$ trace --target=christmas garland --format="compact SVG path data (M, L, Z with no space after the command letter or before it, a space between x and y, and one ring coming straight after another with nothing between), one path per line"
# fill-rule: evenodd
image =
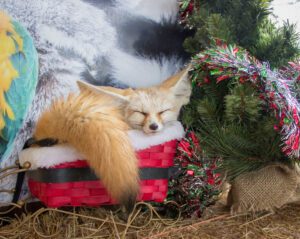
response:
M179 14L180 20L180 24L184 25L187 24L187 20L189 16L193 14L194 11L198 6L199 8L198 4L195 8L193 1L189 0L183 0L185 1L180 1Z
M299 102L300 98L300 63L289 62L289 66L281 68L280 71L280 73L286 77L294 86L294 91L296 94L297 99Z
M219 187L220 187L221 179L220 175L217 170L220 160L215 158L214 159L206 157L203 153L199 144L199 140L193 132L187 132L187 136L178 143L178 153L175 161L178 167L179 165L179 170L172 178L169 182L168 200L175 200L181 207L181 213L186 216L195 216L200 217L202 214L205 208L213 203L220 192Z
M246 50L237 47L219 43L216 47L206 50L198 54L194 57L192 62L193 66L192 73L193 85L199 84L199 74L204 71L208 71L210 75L217 78L217 83L230 79L234 81L245 82L249 82L257 89L260 94L260 98L269 106L270 110L274 112L278 121L278 125L274 125L274 128L280 130L284 144L282 151L292 159L299 159L300 151L299 141L300 139L300 105L297 99L297 94L299 90L299 69L296 64L290 64L290 67L284 71L271 70L267 63L262 63L250 56Z

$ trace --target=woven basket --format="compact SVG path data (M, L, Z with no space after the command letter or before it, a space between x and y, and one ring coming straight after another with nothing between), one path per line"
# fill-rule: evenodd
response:
M79 160L74 162L60 164L48 169L41 168L29 172L28 177L29 188L32 194L49 207L74 206L94 206L116 204L117 202L111 198L102 184L89 167L86 161ZM145 150L137 151L137 155L139 160L140 175L141 179L140 188L139 201L150 201L161 202L166 198L168 187L168 174L169 168L173 166L173 162L176 152L177 144L177 140L173 140L163 144L154 146Z

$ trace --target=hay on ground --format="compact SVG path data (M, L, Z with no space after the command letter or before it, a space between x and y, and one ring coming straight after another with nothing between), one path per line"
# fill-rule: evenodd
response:
M137 209L130 217L127 223L122 220L122 213L119 211L114 212L101 208L84 208L69 210L63 210L42 208L30 214L24 214L12 220L9 225L0 227L0 238L54 238L52 239L81 238L127 238L131 239L146 238L152 239L189 238L220 238L233 239L238 238L257 239L264 238L269 239L296 238L300 238L300 205L294 204L285 206L274 213L262 213L258 215L230 215L228 210L220 202L206 210L206 214L203 218L197 219L188 219L181 217L174 219L170 219L159 216L150 204L144 204L142 209ZM0 218L2 222L12 219L4 218Z

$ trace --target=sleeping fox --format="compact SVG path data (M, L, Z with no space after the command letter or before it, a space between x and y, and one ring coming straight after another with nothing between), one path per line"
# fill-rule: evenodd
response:
M60 143L67 143L76 148L79 152L83 154L91 167L100 178L103 184L107 189L111 196L126 207L129 212L132 209L139 191L139 175L136 155L127 134L128 129L141 129L147 134L154 134L162 130L165 125L173 121L176 121L181 107L189 102L191 91L191 85L188 78L188 67L177 74L167 79L159 85L147 88L135 89L120 89L102 86L103 87L96 86L80 81L77 82L80 89L80 94L76 95L69 95L67 99L59 100L53 103L51 107L45 112L41 116L38 121L34 135L34 139L37 140L48 138L56 139Z

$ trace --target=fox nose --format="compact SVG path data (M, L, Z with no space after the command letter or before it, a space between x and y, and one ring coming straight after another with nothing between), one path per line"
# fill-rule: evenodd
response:
M158 129L158 125L155 123L151 123L153 124L150 124L149 128L152 130L157 130Z

